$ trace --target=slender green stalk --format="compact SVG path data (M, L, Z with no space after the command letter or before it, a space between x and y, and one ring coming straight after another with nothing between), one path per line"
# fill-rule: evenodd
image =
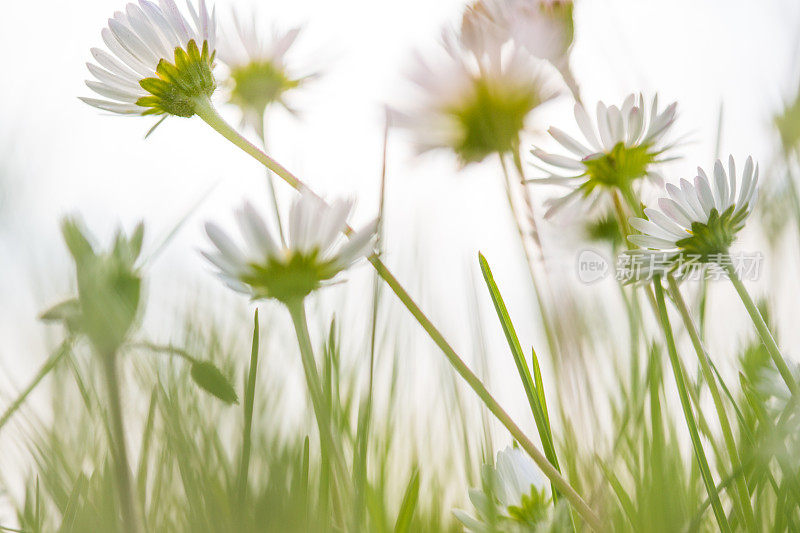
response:
M735 477L736 487L736 492L739 497L739 510L749 531L757 531L755 520L744 471L726 410L707 354L703 347L698 331L678 286L673 276L669 275L667 279L669 293L682 318L698 358L704 378L707 384L716 408L723 436L732 465L732 471Z
M757 330L762 341L793 396L800 394L800 389L793 375L781 353L774 338L762 316L735 270L734 266L729 262L724 262L723 267L728 275L749 314Z
M118 496L120 501L122 528L128 533L140 533L142 530L133 491L131 477L120 397L120 387L117 366L117 353L101 355L109 406L108 406L111 419L111 426L112 446L117 483Z
M444 354L452 366L480 398L489 410L506 428L520 445L532 458L558 491L562 493L585 522L596 531L604 530L600 519L569 483L547 459L545 455L535 446L502 408L480 380L469 368L420 309L398 281L377 257L373 256L368 259L394 292Z
M658 312L666 340L669 355L678 390L681 403L702 477L706 487L716 519L721 530L725 532L731 531L725 512L721 504L702 444L687 388L685 379L679 359L666 307L660 276L656 276L653 284L655 289L655 297L657 304Z
M600 519L569 483L557 471L492 396L480 380L469 368L453 349L438 330L417 305L408 293L378 257L374 255L368 258L375 269L441 350L454 368L481 399L493 415L506 427L513 437L532 458L557 489L561 491L587 524L596 531L604 530ZM281 165L261 151L225 122L207 99L196 102L195 110L198 116L232 143L253 157L275 173L295 189L312 191L303 183Z
M308 188L297 179L293 174L245 138L234 128L227 123L219 114L208 97L199 97L195 102L195 113L205 122L224 137L258 161L285 181L294 188L299 190Z
M251 451L251 445L252 425L259 353L259 329L258 310L256 309L255 313L252 345L251 352L250 365L248 373L244 399L244 421L242 447L238 477L238 484L237 491L239 504L244 505L246 501L249 467Z
M42 381L53 369L69 352L71 348L72 339L68 338L63 342L59 348L42 366L26 388L20 394L5 411L0 418L0 431L5 425L25 402L30 395Z
M319 430L321 443L332 463L333 491L332 496L341 520L345 519L346 515L342 506L343 498L342 494L343 484L347 478L343 456L334 438L331 426L332 416L330 407L325 401L321 381L317 368L309 333L304 301L300 300L287 304L297 336L301 359Z
M276 222L276 227L282 243L284 246L286 245L282 219L275 186L273 173L268 169L266 169L267 184L269 189L271 202ZM266 138L265 111L262 111L258 121L256 131L257 135L261 141L261 145L264 153L269 152Z

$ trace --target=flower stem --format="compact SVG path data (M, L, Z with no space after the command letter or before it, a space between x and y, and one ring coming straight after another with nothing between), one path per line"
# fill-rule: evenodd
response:
M689 430L695 454L709 497L712 507L721 530L727 532L731 531L725 512L720 501L713 477L711 473L699 433L695 417L687 389L685 378L678 355L665 303L665 299L660 276L656 276L653 283L655 290L655 297L657 304L658 312L666 340L668 352L685 419Z
M117 353L102 355L103 367L111 421L111 435L118 494L122 518L122 529L128 533L138 533L142 531L133 492L124 427L120 396L120 388L117 367Z
M258 311L256 308L254 320L254 327L250 363L245 391L244 402L244 421L242 446L238 479L237 495L240 505L244 506L247 499L247 490L249 467L251 451L252 424L254 405L254 399L256 388L256 379L258 366L259 350L259 328Z
M196 99L195 104L195 113L205 122L224 137L238 147L258 161L285 181L294 188L300 190L306 187L289 171L245 138L234 128L227 123L219 114L208 97L203 96Z
M273 173L268 168L266 174L269 191L277 228L282 244L286 245L284 230L274 179ZM265 112L262 112L257 122L258 126L256 131L257 135L261 141L261 145L264 153L268 152L268 147L266 137Z
M492 396L480 380L457 354L438 330L417 305L399 282L376 255L368 258L380 277L385 281L426 332L441 350L454 368L480 398L496 418L505 426L512 436L532 458L557 489L564 495L584 521L595 531L603 531L601 520L569 483L552 465L542 453L515 423ZM297 190L305 190L314 192L282 166L245 139L218 114L208 99L196 101L196 114L224 137L267 167ZM303 307L296 304L289 307L301 345L308 337L305 325ZM307 351L313 364L313 354L309 349L311 343L307 343ZM307 358L304 354L304 367Z
M749 531L757 531L752 505L740 457L737 449L729 419L707 354L703 347L697 328L678 286L673 276L669 275L667 279L669 293L682 318L698 358L704 378L707 384L716 408L723 436L732 465L732 471L736 479L736 487L739 498L740 512Z
M333 484L334 488L333 493L334 505L337 509L341 520L345 519L341 492L346 476L346 471L342 455L333 436L331 427L332 417L331 406L325 402L320 378L318 372L309 333L304 302L302 299L286 304L291 316L296 333L306 380L320 434L321 445L326 454L331 459Z
M604 529L599 518L569 483L548 460L545 456L529 439L502 408L480 380L469 368L420 309L398 281L376 256L368 258L377 271L441 350L451 365L480 398L489 410L506 428L520 445L531 457L560 493L564 495L584 521L596 532Z
M783 379L786 383L793 396L800 394L800 388L784 358L781 354L776 342L761 314L738 275L733 265L728 260L722 265L729 277L741 299L755 326L763 343L774 362Z

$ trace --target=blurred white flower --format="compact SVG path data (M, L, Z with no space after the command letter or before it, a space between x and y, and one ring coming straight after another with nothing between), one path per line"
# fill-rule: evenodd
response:
M531 183L563 185L571 190L567 195L547 201L549 208L545 216L550 216L570 202L586 199L592 203L600 197L599 190L617 190L631 203L637 202L633 193L633 184L641 178L648 178L663 186L663 178L655 167L669 159L662 156L674 145L665 143L664 139L676 116L676 103L672 103L663 111L658 111L658 97L655 95L649 113L642 95L637 99L632 93L624 101L621 107L607 106L602 102L598 102L596 111L597 123L596 128L583 106L577 103L574 108L575 118L585 140L579 141L554 126L548 130L552 137L572 155L567 156L549 153L537 148L532 149L533 155L546 164L570 175L557 174L549 171L547 177L530 180Z
M549 61L559 68L567 62L574 35L573 12L573 0L480 0L473 5L474 12L482 15L490 20L510 37L524 47L535 56Z
M419 90L416 106L395 113L396 124L413 132L419 152L440 148L451 149L463 164L480 161L494 153L503 154L517 149L527 117L538 106L557 95L557 75L551 67L506 38L488 18L474 15L468 10L460 36L445 30L442 36L444 54L437 60L426 60L417 54L415 67L409 77Z
M173 0L159 0L158 5L146 0L139 0L138 4L128 3L124 12L116 12L101 33L103 40L111 53L98 48L92 48L91 52L97 64L87 63L87 67L96 80L87 80L86 85L104 99L79 98L87 104L111 112L129 115L168 114L187 117L194 115L194 98L211 96L217 86L212 72L216 42L216 19L214 10L210 14L204 0L200 0L198 10L187 0L191 22L181 13Z
M727 173L719 159L714 166L712 181L700 167L693 184L682 178L680 188L669 183L666 187L669 197L661 197L658 202L659 209L649 208L644 210L647 219L631 218L629 223L643 234L628 236L631 242L644 248L667 252L672 251L695 255L702 261L713 260L713 256L726 255L736 235L742 229L757 197L758 168L750 156L746 161L738 194L734 158L729 156Z
M206 223L206 232L217 250L202 254L218 268L220 277L234 290L250 295L254 299L273 298L286 303L301 299L333 278L360 258L370 255L378 221L372 222L346 239L343 234L347 229L347 220L353 205L352 201L338 200L329 204L309 192L302 192L292 205L289 216L287 245L283 246L280 238L273 237L262 218L248 202L236 213L239 229L244 241L244 247L240 246L214 223Z
M470 499L477 511L477 518L461 510L454 510L455 515L468 531L478 532L491 531L493 523L503 522L507 525L501 530L513 529L517 526L533 527L545 520L549 504L545 493L547 485L546 480L530 457L518 448L509 447L497 453L496 466L488 465L484 468L483 478L484 488L470 490Z
M287 63L286 56L301 32L301 27L296 27L283 32L274 28L269 32L262 31L259 26L257 17L253 13L244 20L234 11L232 18L233 29L223 33L224 38L220 40L218 52L220 60L230 69L230 102L238 107L243 113L243 122L262 134L265 109L271 104L278 103L293 113L295 111L286 99L288 93L297 88L314 75L308 74L301 76L295 74Z

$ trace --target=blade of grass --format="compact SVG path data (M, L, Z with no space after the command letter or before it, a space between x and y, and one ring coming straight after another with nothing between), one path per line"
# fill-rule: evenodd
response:
M256 309L254 315L254 326L252 340L250 363L245 391L243 417L244 415L244 422L240 463L237 479L237 494L239 503L244 507L246 500L251 448L252 425L259 352L259 328L258 309Z
M537 388L537 384L532 376L526 360L518 337L501 294L494 279L488 263L484 256L479 253L479 261L481 270L517 368L533 415L546 456L553 466L560 471L549 425L549 418L545 412L546 407L543 390ZM538 373L538 364L534 363L537 372L538 384L541 385L541 377Z
M5 410L0 418L0 431L25 402L30 395L38 386L41 382L56 366L66 354L70 351L73 341L69 338L62 343L58 349L42 366L26 388L20 394L14 402Z
M656 276L653 283L658 312L665 337L669 356L676 382L682 407L691 438L701 475L706 487L717 522L721 530L730 533L731 529L720 500L708 463L702 443L686 386L686 382L678 356L674 338L668 316L660 276Z
M420 480L419 471L415 469L413 473L406 489L394 528L394 533L405 533L409 531L414 512L418 501L420 484Z

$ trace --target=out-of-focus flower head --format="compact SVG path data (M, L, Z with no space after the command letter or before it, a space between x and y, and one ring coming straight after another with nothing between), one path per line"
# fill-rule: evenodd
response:
M63 237L76 266L78 296L55 306L41 315L43 319L62 322L72 334L85 334L99 355L107 357L113 356L125 340L137 317L140 305L141 277L136 263L140 254L144 233L144 226L140 223L129 238L120 229L116 234L113 245L108 251L98 252L90 241L88 234L77 220L69 218L62 223Z
M286 58L301 32L301 26L284 31L273 28L270 32L262 31L257 17L253 14L244 19L234 11L232 18L232 29L224 33L225 38L220 40L219 51L219 58L230 69L229 100L241 110L244 123L254 128L257 132L262 133L264 114L270 104L279 104L291 112L296 112L286 98L296 89L316 74L297 75L290 66Z
M103 40L111 53L98 48L92 48L91 52L97 64L87 63L87 67L96 80L87 80L86 85L105 99L81 98L85 103L110 112L128 115L165 114L186 117L193 117L196 98L210 98L217 86L213 72L216 44L216 18L213 9L210 13L204 0L200 0L198 10L187 0L191 23L180 11L173 0L159 0L158 5L146 0L126 5L125 12L116 12L101 33Z
M570 49L574 38L573 7L573 0L479 0L472 5L471 10L490 20L498 30L525 47L532 55L549 61L559 68L568 61Z
M437 60L425 59L417 53L414 67L409 77L419 90L417 106L397 111L396 124L413 132L419 152L440 148L452 150L463 164L480 161L492 154L504 154L518 149L521 133L531 112L540 105L557 95L559 83L552 67L509 39L500 26L478 6L466 9L460 34L444 29L442 36L443 55Z
M631 203L637 202L633 193L634 183L645 177L663 186L663 178L656 167L670 159L663 156L674 145L664 140L676 116L676 103L672 103L660 112L658 108L658 98L655 96L648 112L644 97L631 94L624 101L621 107L607 105L598 101L595 126L583 106L576 103L574 110L576 122L585 140L579 141L558 128L552 127L548 130L551 135L571 156L553 154L537 148L532 149L532 154L544 163L561 171L557 173L549 171L546 177L531 180L531 183L562 185L570 190L567 194L548 201L549 209L545 216L551 216L569 203L588 199L590 205L602 198L601 191L606 190L618 191Z
M243 248L214 223L206 223L206 232L217 250L202 254L218 268L220 277L233 289L257 299L273 298L285 303L291 303L301 299L328 282L359 259L371 253L377 225L374 221L347 238L343 235L347 228L347 220L353 205L352 201L339 200L329 204L309 192L302 192L291 207L289 217L287 245L280 245L281 239L276 239L267 228L263 219L248 202L237 213L238 226L245 242Z
M546 480L530 457L518 448L508 447L497 454L496 465L485 465L482 474L483 487L479 489L470 489L469 496L477 513L476 518L461 510L455 510L454 514L467 530L475 532L494 531L493 527L503 531L518 531L529 530L538 526L548 519L548 509L552 507L549 502Z

